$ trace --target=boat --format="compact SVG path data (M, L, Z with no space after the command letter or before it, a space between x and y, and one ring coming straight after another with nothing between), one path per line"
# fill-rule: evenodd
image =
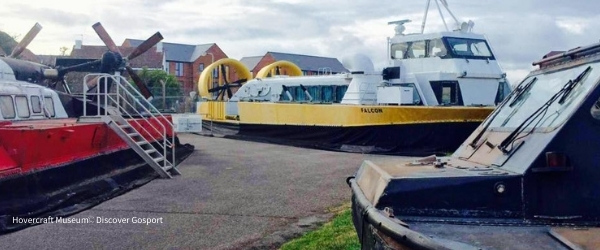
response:
M66 68L55 68L19 59L19 55L42 28L37 23L8 57L0 57L0 234L6 233L74 214L150 181L158 177L169 178L180 173L175 166L192 153L194 147L179 141L170 116L159 113L137 89L119 74L127 67L127 61L136 55L121 56L101 24L97 23L94 28L108 45L109 49L102 59ZM89 73L82 84L85 91L80 95L59 91L51 86L66 85L62 77L65 73L85 68L90 71L90 66L101 69L100 73ZM152 38L135 53L139 55L161 39ZM76 116L69 115L68 109L81 112Z
M446 154L456 149L463 141L510 91L511 87L500 67L486 37L472 32L473 22L457 23L455 29L442 32L406 34L404 24L411 20L389 22L396 26L396 35L388 39L388 53L389 65L381 71L375 71L372 61L366 55L354 55L342 61L349 71L344 73L303 76L301 70L291 61L278 61L261 69L253 79L245 66L233 59L222 59L205 68L199 79L199 93L203 101L199 103L198 113L203 115L205 130L233 138L248 139L348 152L413 155ZM229 81L226 76L233 71L238 73L237 81ZM223 80L215 88L212 81L217 78ZM215 73L223 72L217 77Z
M600 145L600 44L596 43L548 56L534 63L538 68L531 72L482 124L473 132L451 156L443 157L431 156L412 161L392 160L386 163L363 162L355 176L347 179L352 191L352 210L353 222L363 249L379 248L450 249L597 249L600 245L597 236L600 232L600 191L598 163L600 155L596 152Z

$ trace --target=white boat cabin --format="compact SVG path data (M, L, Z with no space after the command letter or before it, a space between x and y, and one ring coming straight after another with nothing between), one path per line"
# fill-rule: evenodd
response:
M61 118L68 118L67 114L61 102L57 93L53 90L39 85L16 80L14 73L11 68L0 59L0 120L29 120L38 119Z
M459 24L457 30L434 33L423 33L425 21L419 34L404 34L404 24L411 20L403 20L388 23L396 25L394 37L388 38L388 66L376 73L370 59L364 56L356 56L342 62L349 72L335 75L307 76L290 77L282 76L250 80L237 91L229 102L247 101L333 103L360 105L412 105L435 106L494 106L504 99L511 91L506 75L501 69L489 44L483 35L471 33L473 22Z

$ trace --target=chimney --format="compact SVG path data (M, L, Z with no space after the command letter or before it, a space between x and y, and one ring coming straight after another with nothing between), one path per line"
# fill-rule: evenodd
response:
M75 49L81 49L82 44L82 40L75 40Z
M164 43L161 42L157 43L156 47L156 51L159 52L163 52L163 44Z

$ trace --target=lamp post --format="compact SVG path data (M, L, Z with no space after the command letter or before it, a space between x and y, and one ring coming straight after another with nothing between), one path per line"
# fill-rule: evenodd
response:
M159 80L162 86L162 93L163 97L162 100L163 98L162 104L163 110L166 110L166 82L161 79Z

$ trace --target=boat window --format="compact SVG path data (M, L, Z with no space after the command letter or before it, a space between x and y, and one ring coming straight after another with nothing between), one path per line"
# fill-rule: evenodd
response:
M17 111L17 115L21 118L26 118L30 117L30 112L27 97L25 96L16 96L15 99L16 107Z
M342 100L348 88L348 86L342 85L338 86L336 86L334 87L335 91L335 95L334 102L336 103L340 103Z
M447 51L445 46L441 39L434 39L429 41L428 51L427 55L429 56L427 57L439 57L443 58L447 55Z
M41 101L39 97L40 96L31 96L31 101L32 109L33 113L41 113L42 110Z
M439 105L463 105L462 95L460 89L460 87L457 81L431 81L430 83Z
M16 114L15 113L15 109L12 97L7 95L4 95L0 96L0 110L4 119L14 119Z
M479 39L454 38L450 37L446 37L445 40L452 55L452 57L457 58L483 59L495 59L486 41Z
M308 98L306 97L304 92L300 86L289 87L293 90L292 93L293 98L294 96L294 100L300 102L307 101Z
M52 97L44 97L44 107L47 112L49 112L50 117L55 117L55 110L54 103Z
M391 58L394 59L402 59L406 58L406 52L409 46L409 44L407 43L398 43L396 44L392 44L391 47L390 52L391 50Z
M309 86L307 87L306 87L309 93L315 102L320 102L322 98L321 97L320 92L321 94L320 87L322 86Z
M500 103L510 94L511 90L510 86L509 85L506 81L501 81L503 82L499 82L498 88L495 100L495 103L496 105Z
M425 57L425 43L426 45L425 41L420 41L416 42L412 42L412 43L409 47L408 51L407 52L406 58L421 58Z
M334 87L332 86L322 86L321 91L321 101L323 102L330 103L334 102Z
M287 93L286 92L285 88L284 88L281 93L280 95L280 99L278 100L283 101L290 101L290 99ZM290 94L291 96L292 94L291 90L288 86L287 90Z
M600 99L595 102L595 103L592 107L590 111L593 118L599 120L600 120Z
M559 96L554 102L549 103L547 109L532 122L525 124L523 128L532 128L536 126L540 128L554 128L562 124L575 111L579 104L584 100L586 95L590 90L598 81L600 77L600 63L597 62L590 65L582 65L564 70L554 71L529 77L522 82L522 84L528 83L535 78L535 84L531 85L527 94L520 95L520 100L514 105L505 105L496 111L497 113L494 118L490 123L490 128L515 128L522 124L524 120L531 116L539 109L547 103L550 99L573 81L581 75L580 80L572 87L570 92L566 97L562 103L560 100L564 95ZM592 70L585 70L590 66ZM513 96L512 99L517 98Z

